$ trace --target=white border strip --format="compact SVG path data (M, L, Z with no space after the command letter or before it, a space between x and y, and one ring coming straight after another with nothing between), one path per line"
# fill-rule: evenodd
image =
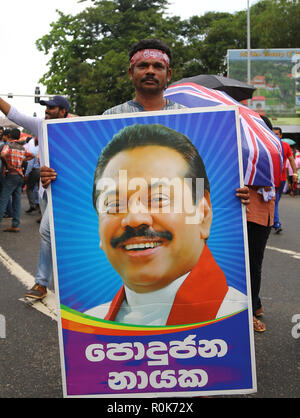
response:
M282 249L270 246L266 246L266 249L271 250L272 250L285 254L289 255L293 258L298 259L300 259L300 252L296 252L291 250Z
M29 289L33 286L35 282L34 277L15 261L5 252L0 245L0 262L6 267L10 274L14 276L24 285ZM57 320L55 297L54 293L48 290L46 298L41 301L35 301L32 307L55 320ZM20 300L24 302L24 299L21 298Z
M257 377L256 368L255 345L254 340L253 317L251 297L251 286L250 271L249 252L248 243L247 222L246 209L245 205L241 204L243 225L244 245L245 266L246 274L247 295L248 301L248 318L249 324L250 346L251 357L252 377L252 384L253 392L257 392ZM239 108L236 105L235 109L237 141L237 146L239 166L240 187L245 187L244 178L242 149L241 134L241 129Z

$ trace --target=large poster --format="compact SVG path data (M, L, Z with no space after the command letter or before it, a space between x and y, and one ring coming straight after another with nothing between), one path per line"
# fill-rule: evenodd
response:
M78 118L45 122L46 162L58 173L48 192L55 285L59 314L59 330L64 397L158 397L248 393L256 390L256 383L245 213L234 190L242 185L242 156L237 107L187 109L181 110Z

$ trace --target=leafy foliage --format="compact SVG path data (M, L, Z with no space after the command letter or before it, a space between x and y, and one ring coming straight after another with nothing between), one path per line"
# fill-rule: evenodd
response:
M203 73L225 74L226 70L225 60L227 49L246 48L247 40L246 10L234 14L209 12L202 16L194 16L187 20L182 20L178 17L167 17L164 13L169 4L168 0L93 0L93 6L74 16L64 14L58 10L59 19L51 24L51 31L36 42L39 50L50 56L48 71L40 81L46 86L49 94L65 94L70 98L73 112L80 115L100 114L106 109L129 99L135 93L127 74L128 68L128 51L132 44L146 38L160 38L171 46L173 54L172 68L174 80ZM262 0L251 7L251 48L288 48L299 47L299 17L300 6L298 0Z

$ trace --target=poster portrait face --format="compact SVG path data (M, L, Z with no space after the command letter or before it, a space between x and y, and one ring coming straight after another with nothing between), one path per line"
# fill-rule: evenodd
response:
M114 180L117 187L117 195L113 192L104 192L104 207L99 215L99 230L102 248L113 266L118 272L127 286L138 293L143 293L159 289L169 284L174 280L191 270L197 262L204 247L204 240L208 238L212 214L209 198L209 191L197 204L198 220L191 224L187 224L188 213L184 203L188 201L196 214L196 206L192 202L192 191L190 187L184 187L184 179L189 170L188 165L180 153L167 147L152 145L148 145L120 152L111 159L105 168L102 177ZM153 234L143 235L125 231L143 228ZM123 204L127 206L127 211L115 213L112 209ZM127 173L126 182L120 183L120 171ZM178 182L178 187L183 193L176 193L174 179ZM136 183L136 188L128 191L128 184ZM144 188L140 188L139 179L144 179ZM120 201L120 196L127 196L125 204ZM164 179L153 183L153 179ZM174 210L179 206L183 208L178 211ZM172 182L175 187L169 187ZM180 198L180 202L175 201Z

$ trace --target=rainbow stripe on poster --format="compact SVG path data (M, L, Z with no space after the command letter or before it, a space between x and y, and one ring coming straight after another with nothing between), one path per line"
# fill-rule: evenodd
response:
M62 327L64 330L68 330L83 333L98 335L143 335L164 334L192 330L201 327L219 322L229 318L243 311L243 310L227 316L213 320L198 323L176 326L153 327L151 326L125 325L114 322L99 319L82 313L67 307L68 306L61 305L61 313Z

